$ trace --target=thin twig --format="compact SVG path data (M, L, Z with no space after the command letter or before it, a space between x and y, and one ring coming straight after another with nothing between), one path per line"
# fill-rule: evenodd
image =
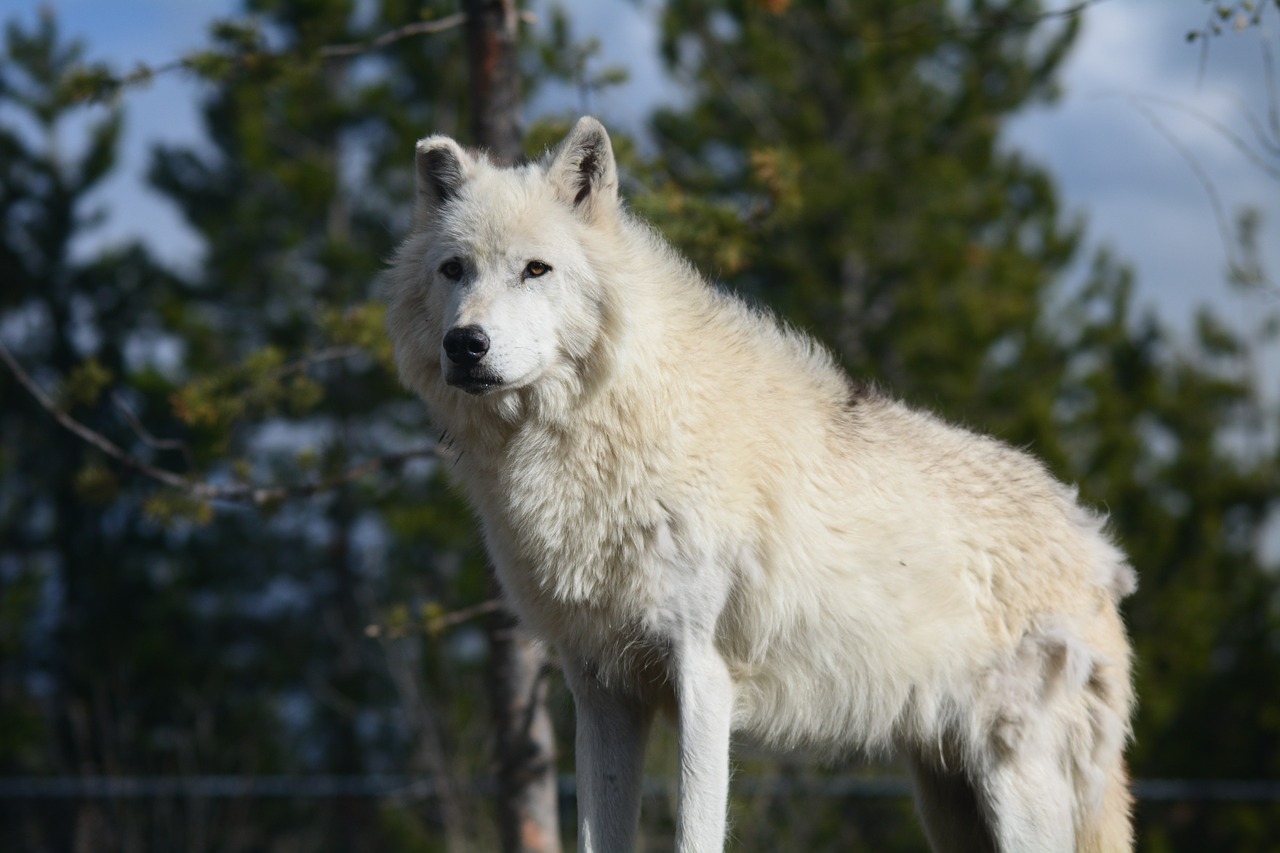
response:
M341 58L382 49L401 40L415 36L439 33L463 25L466 20L466 14L460 12L434 20L411 23L385 33L369 41L338 45L332 45L321 48L317 55L324 59ZM520 13L520 20L527 24L536 24L538 18L532 13L526 10Z
M347 346L336 346L318 350L295 360L282 365L272 373L277 376L282 376L305 371L314 365L328 361L340 360L366 353L366 350L358 346L349 345Z
M1246 139L1223 123L1206 112L1172 98L1156 95L1126 95L1124 97L1132 102L1144 102L1158 104L1191 116L1214 131L1233 147L1248 161L1273 179L1280 180L1280 167L1268 162L1269 152L1265 154L1254 149ZM1257 133L1258 124L1256 115L1245 107L1243 113ZM1259 138L1259 142L1266 143L1265 139Z
M428 634L437 635L447 629L488 614L504 610L504 605L499 598L491 598L473 605L425 619L421 626ZM373 623L365 626L365 634L370 637L380 637L389 636L393 638L400 636L398 632L378 623Z
M110 397L118 412L134 432L136 436L149 446L157 450L173 450L181 453L188 468L193 471L196 466L190 446L184 441L176 439L160 439L148 430L140 421L118 393L113 392Z
M1262 57L1264 68L1264 81L1266 86L1267 96L1269 126L1273 137L1269 139L1263 134L1259 134L1266 142L1267 146L1274 151L1280 149L1280 96L1277 91L1277 80L1276 67L1273 54L1269 43L1264 37L1261 41Z
M399 41L413 36L439 33L465 24L466 17L465 13L456 13L440 19L411 23L385 33L369 41L347 44L327 46L321 49L318 54L322 59L330 59L351 56L380 49Z
M1211 7L1204 28L1196 32L1200 40L1200 54L1198 64L1196 86L1198 90L1203 84L1209 56L1210 40L1216 8Z
M490 613L496 612L504 608L500 599L489 599L475 605L450 612L428 620L427 630L434 633Z
M1229 265L1233 272L1243 269L1233 249L1233 236L1227 218L1224 205L1213 181L1188 146L1157 117L1152 109L1137 98L1130 98L1131 103L1147 120L1157 132L1165 138L1186 163L1207 194L1227 259Z

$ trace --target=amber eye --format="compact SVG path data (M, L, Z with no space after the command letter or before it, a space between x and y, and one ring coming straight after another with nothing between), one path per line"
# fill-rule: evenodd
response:
M552 269L546 264L540 261L535 260L528 263L524 271L524 278L536 278L544 275Z
M463 269L461 263L455 259L451 259L441 265L440 271L445 277L455 281L461 278L463 273Z

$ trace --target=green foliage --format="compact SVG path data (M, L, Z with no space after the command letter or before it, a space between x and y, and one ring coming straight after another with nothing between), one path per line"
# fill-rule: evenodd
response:
M110 505L120 497L119 481L114 471L103 464L101 460L93 460L81 467L75 474L73 487L76 494L87 504Z
M76 365L67 377L58 397L64 408L75 406L91 406L97 403L105 389L109 387L114 379L114 375L95 358L91 358Z
M321 326L327 338L336 344L345 344L357 347L372 357L388 372L394 372L395 368L392 346L385 330L386 303L381 300L375 300L338 309L331 309L322 317Z
M222 434L221 447L226 449L232 427L248 418L260 419L282 412L297 416L304 415L315 409L324 399L324 387L307 375L308 357L286 364L284 352L279 347L269 346L249 354L243 361L222 370L200 376L174 392L172 402L176 416L188 425L218 431Z

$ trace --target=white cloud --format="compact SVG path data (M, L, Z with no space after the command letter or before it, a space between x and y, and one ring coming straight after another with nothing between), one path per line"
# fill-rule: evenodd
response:
M1049 166L1069 207L1087 213L1092 240L1112 246L1136 271L1140 298L1156 307L1165 320L1187 329L1195 307L1211 303L1229 318L1239 312L1239 302L1226 283L1227 254L1207 182L1231 222L1242 207L1252 206L1264 211L1268 235L1280 231L1280 186L1247 160L1219 128L1247 134L1244 108L1265 109L1260 40L1271 36L1255 29L1214 38L1202 67L1200 48L1186 41L1187 31L1203 25L1205 6L1185 0L1107 0L1088 8L1080 39L1062 74L1065 97L1053 108L1032 110L1012 122L1006 140ZM1280 240L1265 241L1272 276L1280 276Z

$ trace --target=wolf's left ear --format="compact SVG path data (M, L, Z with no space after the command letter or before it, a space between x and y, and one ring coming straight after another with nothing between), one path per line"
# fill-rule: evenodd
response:
M610 140L605 128L596 119L583 116L576 124L554 154L547 173L549 179L562 199L571 205L580 216L591 219L603 210L616 204L618 195L618 181L616 164Z

